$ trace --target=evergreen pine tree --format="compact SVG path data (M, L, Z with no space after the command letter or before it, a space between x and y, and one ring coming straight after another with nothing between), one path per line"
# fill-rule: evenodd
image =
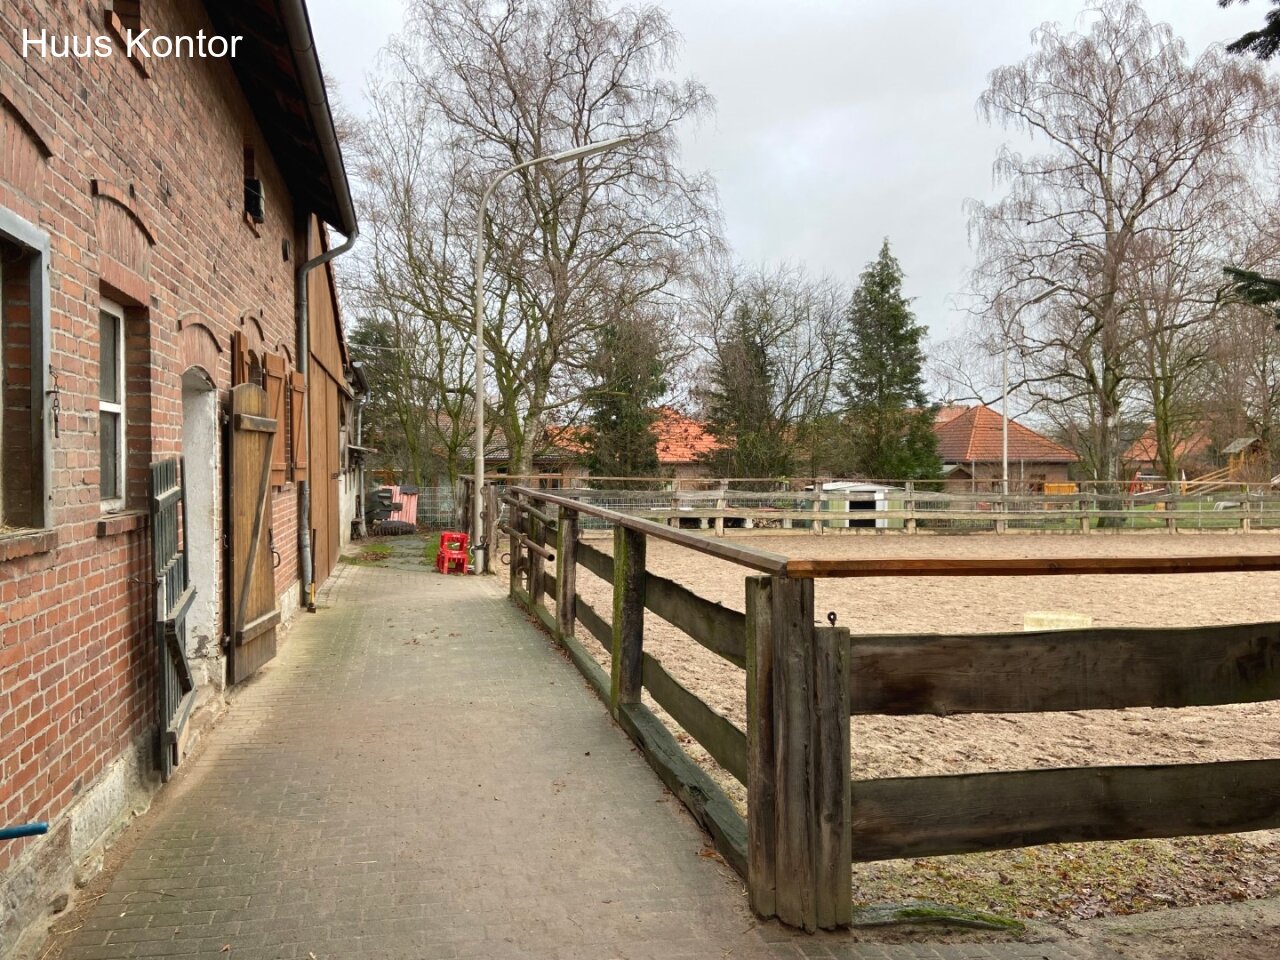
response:
M588 467L592 475L614 477L654 477L659 471L657 440L651 429L657 417L656 404L666 390L663 350L654 329L634 320L607 324L601 332L592 366L595 382L588 395L589 421L583 437Z
M926 397L922 372L924 357L921 343L928 330L917 322L902 291L903 272L886 239L878 257L862 274L852 298L847 323L847 341L840 386L850 427L847 469L870 478L901 480L937 478L941 468L933 426L934 412Z

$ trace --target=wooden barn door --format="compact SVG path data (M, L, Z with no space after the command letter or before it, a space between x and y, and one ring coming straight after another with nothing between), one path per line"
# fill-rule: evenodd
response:
M279 441L276 421L270 417L267 393L255 383L243 383L232 388L227 473L229 486L228 509L230 630L229 675L230 683L241 683L276 655L276 628L281 619L275 597L273 565L268 533L273 444Z

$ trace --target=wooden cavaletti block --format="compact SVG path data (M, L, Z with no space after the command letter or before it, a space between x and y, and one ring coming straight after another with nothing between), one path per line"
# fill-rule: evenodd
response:
M1063 629L1076 629L1089 628L1093 626L1093 619L1089 615L1067 611L1035 611L1024 614L1024 631Z

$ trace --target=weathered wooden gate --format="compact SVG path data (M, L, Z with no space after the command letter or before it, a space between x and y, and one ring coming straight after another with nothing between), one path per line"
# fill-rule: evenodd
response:
M185 463L174 458L152 463L150 469L150 513L155 591L154 630L159 661L160 713L159 749L162 778L167 781L183 756L183 735L195 696L194 684L186 656L186 618L195 596L195 587L189 582L187 554L187 528L185 489Z
M268 517L273 445L277 441L277 422L269 416L267 393L255 383L244 383L232 388L227 476L229 485L228 504L229 598L229 682L241 683L276 655L276 629L281 617L276 602Z

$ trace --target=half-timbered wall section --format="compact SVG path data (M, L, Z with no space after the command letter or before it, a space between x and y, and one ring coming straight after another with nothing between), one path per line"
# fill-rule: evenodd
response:
M0 956L4 954L131 804L131 793L154 785L161 719L149 486L150 464L186 455L191 581L198 592L187 614L186 647L201 716L218 707L225 670L225 407L233 380L233 338L244 349L244 374L262 384L270 370L290 399L280 418L296 405L296 271L308 246L306 223L313 211L331 222L354 220L339 163L320 146L327 131L308 106L301 79L315 66L306 45L291 43L282 4L240 0L211 3L142 0L142 26L157 35L248 33L236 62L212 58L129 59L117 43L112 56L52 58L21 46L24 30L61 37L108 34L109 0L0 3L0 384L0 818L0 824L48 819L49 835L0 844ZM274 568L266 582L286 620L298 604L298 475L306 461L272 476L263 518ZM246 159L250 152L265 202L261 223L246 215ZM291 83L251 82L253 70L291 76Z

